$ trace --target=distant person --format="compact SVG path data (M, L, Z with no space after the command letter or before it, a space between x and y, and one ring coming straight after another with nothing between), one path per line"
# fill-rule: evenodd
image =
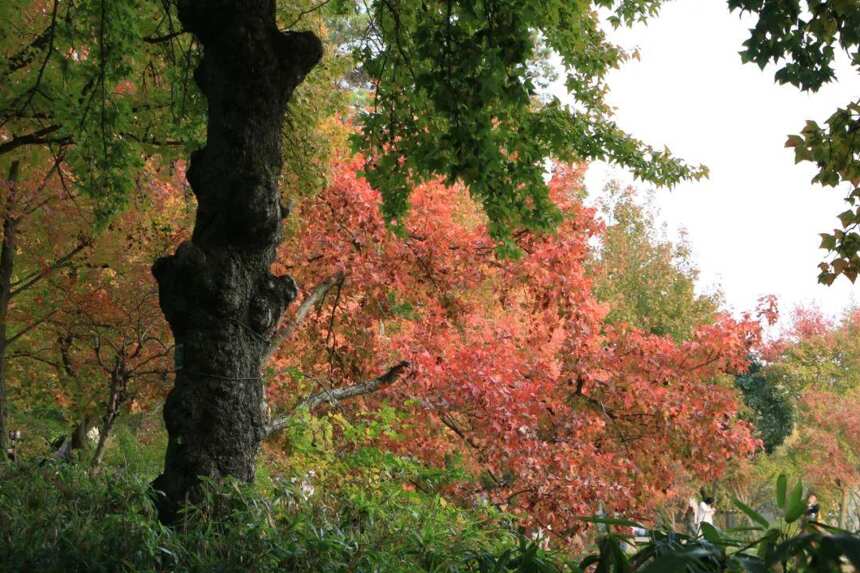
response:
M17 462L17 444L21 437L21 431L17 431L10 431L8 435L9 437L9 445L5 453L7 459L12 462Z
M807 497L807 508L805 512L805 517L806 521L818 521L820 509L816 494L810 492Z
M699 504L697 514L697 524L699 529L701 529L701 523L707 523L712 526L714 525L714 516L716 512L715 505L715 501L713 497L705 497Z

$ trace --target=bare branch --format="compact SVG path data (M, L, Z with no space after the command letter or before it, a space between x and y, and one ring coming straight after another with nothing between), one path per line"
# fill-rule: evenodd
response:
M296 18L290 23L284 28L290 30L297 24L307 15L319 10L328 4L332 0L324 0L319 3L307 9L300 11Z
M292 337L292 336L303 323L309 313L314 306L323 300L331 288L339 284L343 283L345 276L343 272L338 272L317 285L308 296L305 297L298 309L290 321L280 328L271 340L269 355L275 351L282 343Z
M297 406L294 411L304 407L312 410L324 403L330 403L334 404L346 399L373 393L389 386L398 380L405 370L411 367L411 363L407 361L401 361L380 376L363 382L343 387L326 390L310 396L301 401ZM265 435L269 436L285 428L293 414L288 414L271 421L265 428Z
M169 41L183 34L188 33L184 30L178 30L163 35L157 36L145 36L141 38L145 43L152 44L157 44Z

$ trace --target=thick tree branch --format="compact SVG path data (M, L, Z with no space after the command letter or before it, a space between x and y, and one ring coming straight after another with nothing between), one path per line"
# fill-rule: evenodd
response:
M312 410L324 403L336 403L343 400L376 392L389 386L398 380L405 370L412 365L407 361L401 361L380 376L357 384L323 391L306 398L299 403L295 410L305 407ZM283 429L288 425L293 413L272 420L265 428L265 435L269 436Z
M60 125L52 125L24 135L14 137L8 141L0 144L0 155L3 155L23 146L30 145L38 145L52 143L66 144L72 141L70 137L58 137L50 138L45 136L52 134L60 129Z
M292 337L293 335L303 323L313 307L324 299L328 292L335 286L343 283L345 276L343 272L338 272L317 285L303 301L290 321L281 327L273 337L271 342L269 356L285 341Z

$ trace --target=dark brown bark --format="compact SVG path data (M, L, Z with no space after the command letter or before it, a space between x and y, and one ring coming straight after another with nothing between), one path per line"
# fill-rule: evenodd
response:
M18 220L16 215L17 205L17 181L19 166L19 161L14 161L10 167L3 225L3 237L0 249L0 453L5 458L7 447L8 430L7 423L6 356L8 345L8 337L7 320L15 258Z
M160 518L167 523L174 522L183 503L194 499L200 477L232 476L247 481L253 480L256 453L265 431L262 409L261 369L281 314L296 295L296 287L290 276L275 277L269 272L281 235L281 210L278 183L282 161L281 132L286 106L294 89L322 56L321 42L311 33L280 32L275 25L275 0L180 0L179 15L184 29L194 34L203 46L203 58L194 77L208 100L208 134L206 147L193 153L187 177L199 203L192 239L182 244L174 255L157 260L152 270L159 284L159 301L176 341L176 379L163 410L169 437L163 473L155 480Z

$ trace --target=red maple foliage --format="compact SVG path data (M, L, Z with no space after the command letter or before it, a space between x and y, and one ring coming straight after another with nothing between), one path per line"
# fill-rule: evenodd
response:
M300 206L300 226L282 248L277 271L293 273L303 285L316 285L338 271L346 275L309 317L310 324L275 354L269 396L277 409L300 395L373 377L390 364L407 359L412 367L408 378L362 400L367 407L386 399L407 413L396 438L386 438L386 446L440 465L457 453L481 479L458 489L459 495L479 495L563 536L581 525L580 516L594 513L600 500L609 512L635 513L681 493L691 477L713 479L732 459L750 454L758 445L747 425L737 420L738 399L730 383L721 380L721 374L743 372L751 348L760 342L759 317L745 316L738 321L723 314L683 344L621 324L609 325L603 320L609 310L595 299L584 263L590 255L589 239L602 231L593 211L580 202L584 167L562 167L551 180L552 197L566 218L552 235L521 234L516 237L523 256L515 260L498 258L481 213L463 188L450 188L435 180L414 190L411 211L399 233L392 233L379 214L380 196L359 176L360 158L339 161L328 189Z

